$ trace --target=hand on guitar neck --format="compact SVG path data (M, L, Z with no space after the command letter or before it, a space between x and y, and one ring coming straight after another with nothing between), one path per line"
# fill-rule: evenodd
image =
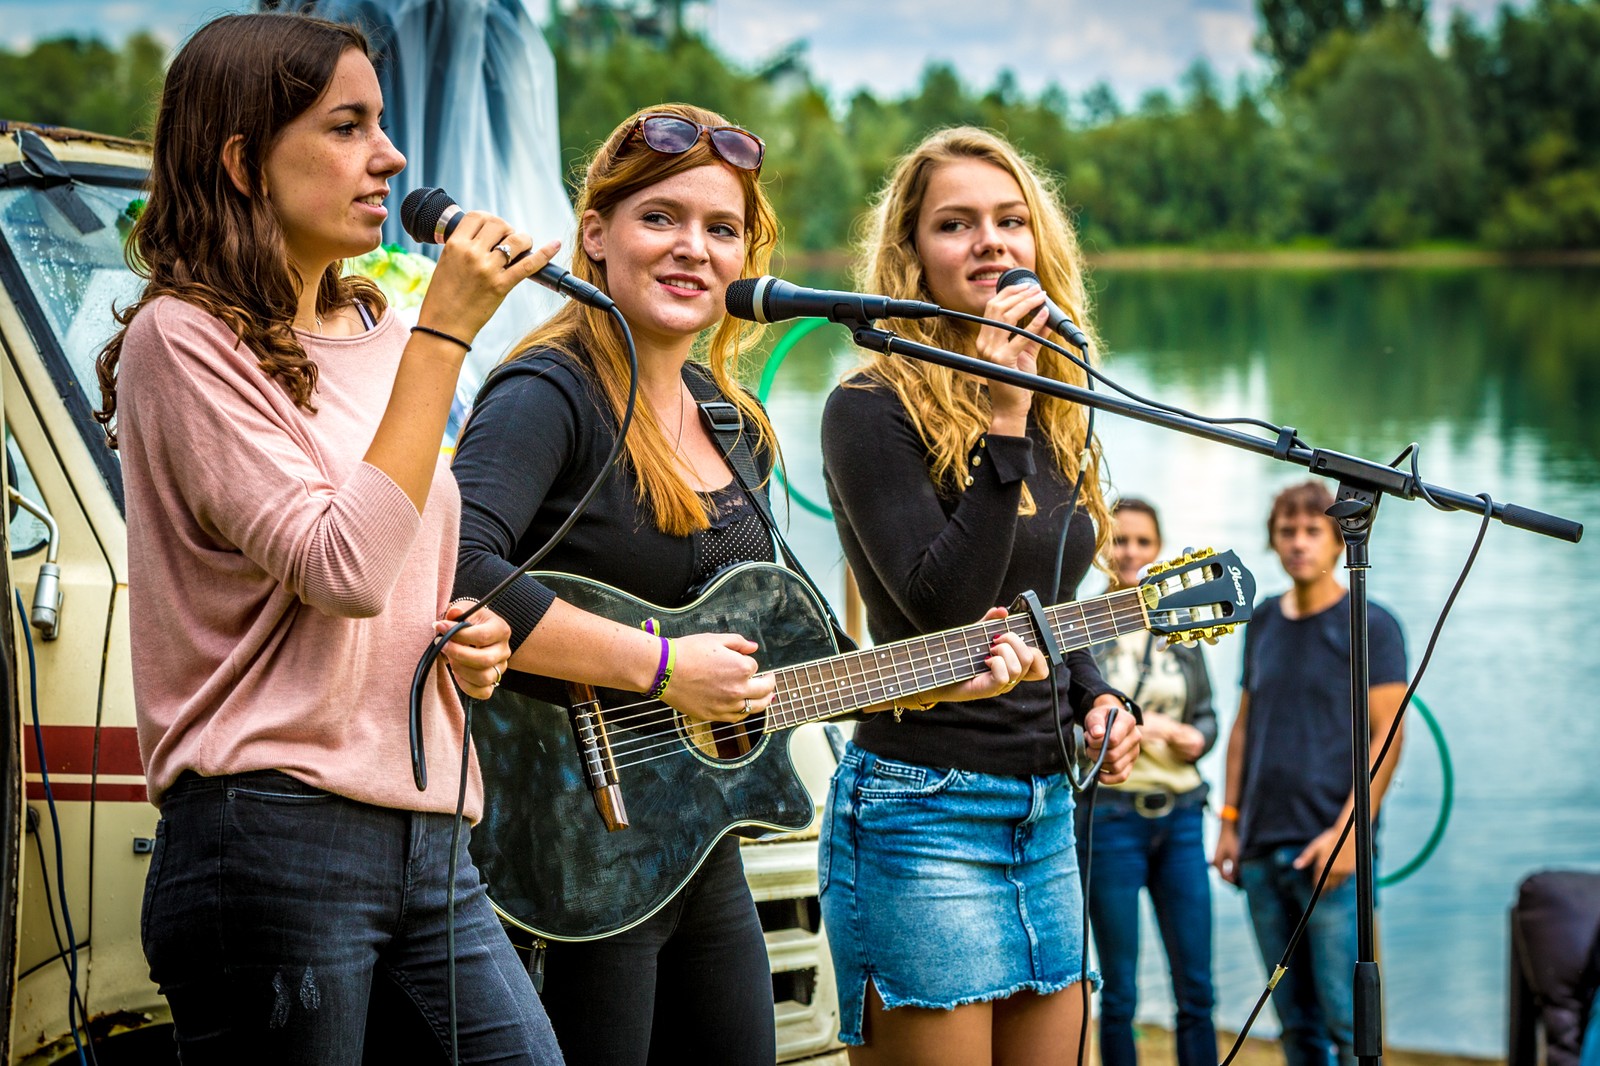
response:
M938 702L958 702L985 699L1008 691L1023 681L1039 681L1049 677L1048 661L1040 650L1029 645L1017 634L1008 630L997 634L992 644L992 653L985 661L987 671L970 678L920 693L914 701L884 701L861 709L868 712L879 712L897 708L924 709ZM1005 607L993 607L985 614L981 621L1001 620L1010 615Z

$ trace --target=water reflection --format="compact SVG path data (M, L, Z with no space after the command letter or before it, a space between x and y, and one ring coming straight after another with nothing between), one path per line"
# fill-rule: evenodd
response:
M1118 363L1159 364L1161 383L1200 386L1221 374L1238 375L1266 367L1267 409L1320 436L1334 434L1385 444L1395 429L1450 423L1488 412L1496 429L1508 435L1525 428L1537 431L1554 459L1600 456L1600 423L1585 414L1600 397L1600 335L1593 312L1600 304L1600 271L1547 268L1519 270L1277 272L1234 271L1182 273L1102 272L1096 276L1100 327Z
M1600 746L1600 717L1593 713L1600 659L1583 625L1600 590L1600 430L1587 415L1600 395L1600 333L1592 323L1600 298L1600 270L1476 270L1429 271L1097 273L1098 322L1110 350L1106 368L1131 388L1210 415L1250 414L1295 425L1311 443L1385 461L1418 439L1426 481L1562 514L1592 528L1587 543L1575 546L1496 526L1444 634L1420 693L1441 721L1456 775L1455 807L1441 848L1420 872L1380 893L1380 940L1392 1046L1504 1056L1506 913L1521 877L1548 866L1600 868L1600 785L1587 754ZM1161 504L1173 546L1209 544L1237 549L1268 594L1288 585L1265 546L1264 516L1272 494L1305 470L1109 416L1099 419L1116 488ZM1476 533L1475 519L1393 499L1381 508L1373 543L1372 595L1396 613L1406 630L1413 666ZM823 398L857 357L842 329L829 326L796 346L769 401L791 476L812 498L822 498L817 432ZM1441 755L1422 728L1414 728L1386 806L1380 867L1400 868L1426 840L1440 811ZM1216 903L1219 1024L1240 1026L1264 979L1238 894L1218 883ZM790 532L804 563L839 603L843 569L832 524L793 509ZM1141 970L1141 1015L1170 1025L1170 995L1151 928ZM1234 637L1209 651L1224 730L1236 698L1241 641ZM1208 779L1220 786L1223 761L1217 751L1200 763ZM841 277L795 278L840 287ZM1082 593L1101 591L1092 575Z

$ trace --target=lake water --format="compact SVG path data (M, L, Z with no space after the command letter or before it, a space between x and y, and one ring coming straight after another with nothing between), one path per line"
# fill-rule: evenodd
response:
M1600 869L1600 704L1600 655L1583 619L1595 617L1600 579L1600 269L1486 269L1482 270L1097 272L1094 281L1107 373L1135 391L1212 416L1249 415L1295 426L1308 443L1386 462L1418 440L1424 481L1570 517L1591 528L1585 543L1572 545L1494 524L1418 692L1440 723L1456 779L1447 832L1433 857L1413 875L1380 891L1379 929L1388 1046L1488 1056L1505 1055L1508 909L1522 878L1544 868ZM1147 497L1161 507L1169 551L1188 545L1234 548L1255 572L1263 595L1289 584L1265 544L1265 514L1275 491L1307 476L1305 469L1103 414L1097 420L1115 492ZM1381 506L1372 543L1371 594L1402 620L1413 669L1476 532L1477 518L1391 498ZM842 328L829 326L798 343L777 377L769 402L794 487L824 503L817 432L823 398L857 356ZM1442 755L1419 720L1414 719L1385 810L1380 871L1398 869L1423 846L1441 813ZM1218 1024L1232 1031L1242 1025L1265 980L1238 892L1217 880L1215 898ZM836 604L842 604L843 562L831 523L794 506L790 529L797 552ZM1170 1026L1170 1000L1159 941L1147 923L1141 981L1141 1018ZM1235 634L1208 651L1224 738L1235 708L1242 638ZM1221 788L1222 744L1199 764L1214 788ZM1257 1026L1263 1036L1276 1029L1268 1014Z

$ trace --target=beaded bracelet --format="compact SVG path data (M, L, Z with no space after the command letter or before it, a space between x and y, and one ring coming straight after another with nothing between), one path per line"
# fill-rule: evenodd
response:
M467 352L471 352L471 345L465 341L444 331L421 325L411 327L411 333L421 332L445 340L461 347Z

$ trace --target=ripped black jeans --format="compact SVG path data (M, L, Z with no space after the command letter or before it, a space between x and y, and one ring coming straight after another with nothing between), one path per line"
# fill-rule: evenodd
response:
M186 1065L255 1063L357 1066L367 1051L405 1039L404 1062L448 1062L450 1040L445 925L451 818L377 807L328 794L276 770L208 778L187 774L166 794L143 905L142 939L151 974L172 1007L181 1059ZM464 826L456 882L456 970L459 1043L462 1063L558 1063L562 1060L543 1008L496 918L469 855Z

